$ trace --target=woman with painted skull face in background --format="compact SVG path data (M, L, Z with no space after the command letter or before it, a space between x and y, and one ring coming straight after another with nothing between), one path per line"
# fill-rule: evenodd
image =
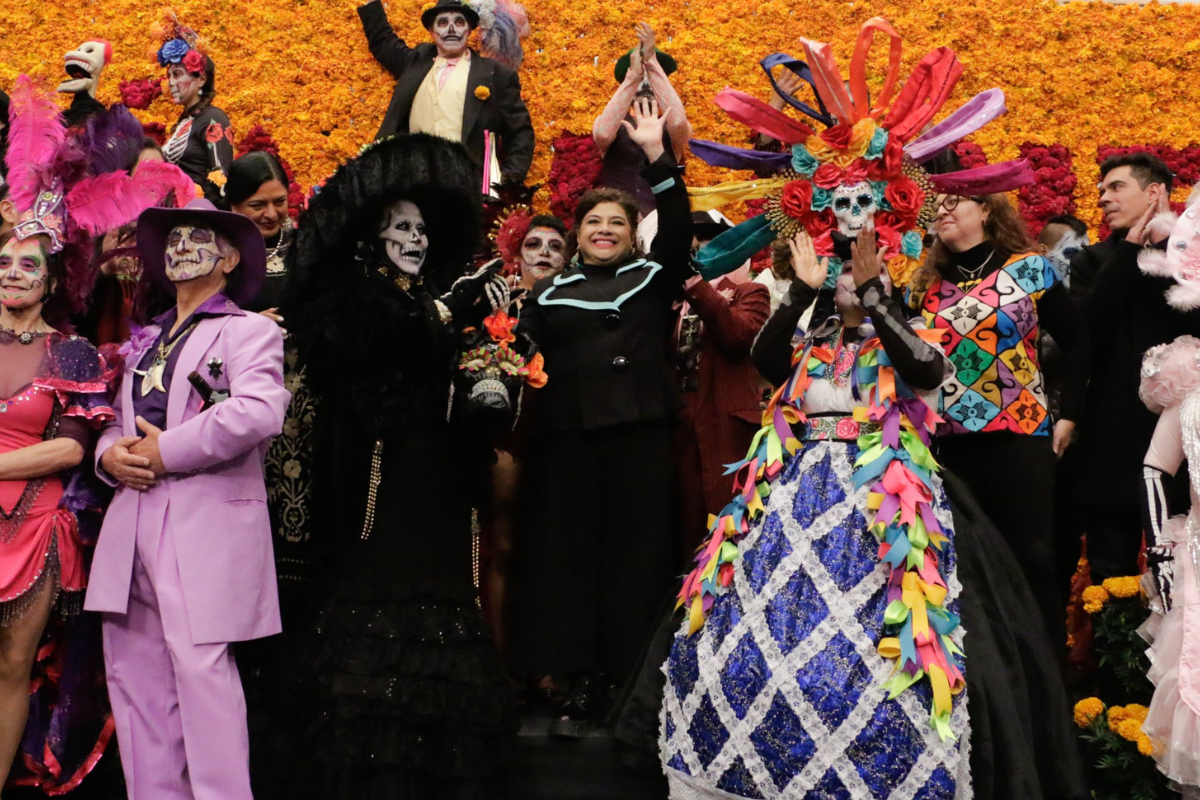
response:
M914 280L910 303L922 313L930 327L946 331L948 356L956 371L944 391L943 423L939 426L937 452L943 464L966 482L1013 549L1037 598L1046 627L1054 642L1065 642L1063 609L1069 587L1056 580L1054 522L1055 459L1069 446L1075 422L1080 412L1089 361L1089 345L1082 318L1052 265L1035 251L1022 222L1005 195L959 196L951 194L938 197L938 238ZM1052 335L1062 351L1061 419L1051 420L1039 357L1039 334L1043 328Z
M507 286L491 267L462 278L478 245L481 209L470 162L462 147L425 134L389 138L371 146L332 175L301 218L289 265L289 289L283 312L317 403L314 432L312 528L319 563L326 565L315 586L315 619L295 632L294 679L281 681L275 720L278 764L258 792L281 791L280 797L492 798L501 795L516 727L511 694L476 604L472 570L472 509L485 502L493 446L474 411L505 394L499 388L473 397L473 388L450 387L463 368L463 328L481 329L487 313L508 307Z
M162 150L167 161L176 165L203 190L205 198L216 205L220 204L227 173L234 158L232 129L227 114L212 105L216 93L214 61L199 48L199 38L195 32L181 25L172 13L165 22L164 41L157 54L157 61L165 70L171 101L182 107L181 115Z

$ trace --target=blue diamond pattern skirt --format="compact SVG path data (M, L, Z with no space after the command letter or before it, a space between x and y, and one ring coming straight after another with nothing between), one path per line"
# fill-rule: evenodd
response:
M894 667L877 653L886 605L886 574L863 514L867 489L855 490L851 478L858 447L846 441L806 442L773 485L760 520L741 542L732 585L717 599L705 625L690 638L685 627L675 637L668 663L659 745L673 800L708 798L850 798L957 800L970 797L966 692L955 697L951 726L959 740L943 743L928 722L932 691L923 680L890 701L882 686ZM958 593L951 516L939 483L936 499L938 519L952 541L942 557L953 611Z

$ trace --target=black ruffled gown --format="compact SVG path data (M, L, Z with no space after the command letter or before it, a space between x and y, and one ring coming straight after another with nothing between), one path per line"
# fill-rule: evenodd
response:
M317 591L315 621L296 638L294 663L301 676L283 696L275 717L301 737L285 758L283 797L329 800L486 800L505 796L504 777L515 741L516 713L510 690L477 605L472 569L472 509L482 497L493 452L486 434L447 422L449 391L458 356L455 332L439 321L432 293L417 285L407 292L373 271L345 288L355 300L351 303L329 298L328 317L316 326L329 332L309 363L309 382L318 399L314 440L314 527L327 533L327 576ZM375 441L384 442L372 529L363 536ZM350 341L373 343L370 347L351 348Z

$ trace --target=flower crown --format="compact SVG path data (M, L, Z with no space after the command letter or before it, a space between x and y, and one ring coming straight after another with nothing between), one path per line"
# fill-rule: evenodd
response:
M746 93L727 88L716 95L716 102L731 118L790 147L787 152L775 154L742 149L708 141L692 140L692 152L710 165L775 173L774 178L690 190L693 210L709 210L735 200L766 199L765 212L720 235L703 247L697 257L703 275L709 279L735 268L777 238L789 238L802 228L813 238L817 254L833 256L838 235L848 238L872 220L881 245L887 248L889 271L896 285L905 285L920 262L922 233L936 216L936 193L975 195L1006 191L1034 182L1033 172L1025 159L932 176L919 166L1006 111L1002 90L983 91L940 123L926 128L947 101L963 70L954 52L944 46L925 55L895 97L902 50L901 38L887 21L876 16L860 29L850 69L850 81L845 81L828 45L801 38L808 63L777 52L759 63L786 103L827 128L820 133ZM877 100L873 105L865 84L867 59L877 32L889 37L888 68ZM779 65L791 71L812 88L818 109L779 90L771 70ZM830 258L830 284L842 270L840 259Z
M510 346L518 340L513 331L518 323L518 318L509 316L505 311L497 311L483 321L483 325L489 339L465 352L460 359L458 369L472 373L491 368L511 376L519 376L532 388L541 388L547 383L548 377L543 369L544 359L539 351L527 359Z
M205 55L199 35L192 29L182 25L173 11L166 10L161 20L151 32L161 43L154 56L160 66L166 68L175 64L182 64L187 71L195 75L203 74L205 67Z

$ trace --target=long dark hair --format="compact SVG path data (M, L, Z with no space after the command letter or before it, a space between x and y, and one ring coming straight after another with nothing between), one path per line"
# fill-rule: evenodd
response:
M248 200L265 184L273 180L279 181L286 191L289 184L285 171L274 156L265 151L255 151L236 158L230 166L224 191L224 204L229 209Z
M1034 251L1034 243L1030 240L1025 223L1005 194L989 194L978 200L990 212L984 224L984 239L994 246L1001 265L1011 256ZM919 298L936 277L949 277L951 264L951 252L938 237L930 248L923 264L912 276L913 298Z

